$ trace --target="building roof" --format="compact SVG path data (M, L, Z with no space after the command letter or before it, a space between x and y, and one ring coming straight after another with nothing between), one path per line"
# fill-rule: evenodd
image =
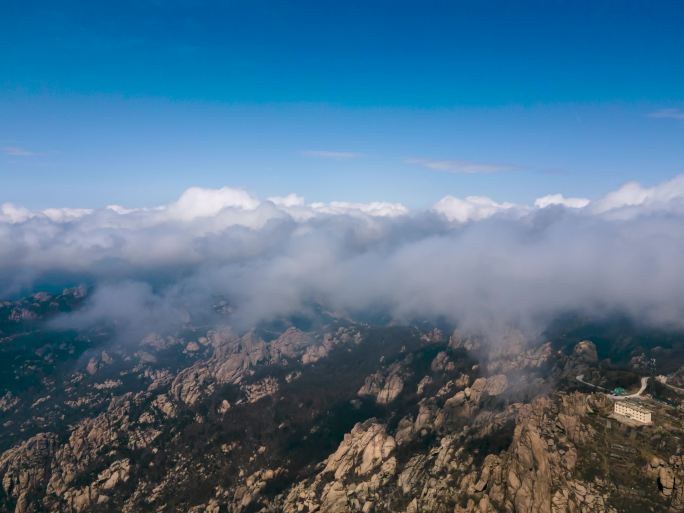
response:
M627 400L628 401L621 401L620 403L640 413L647 414L652 412L648 409L637 403L636 402Z

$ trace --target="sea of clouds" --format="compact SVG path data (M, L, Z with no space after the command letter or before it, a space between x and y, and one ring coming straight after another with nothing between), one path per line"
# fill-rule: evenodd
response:
M0 206L0 297L11 297L55 283L93 285L94 291L85 307L70 320L84 324L110 319L126 325L143 325L150 330L177 325L223 298L230 306L230 322L240 327L304 311L314 304L343 315L380 310L398 321L445 318L468 330L481 331L504 325L536 330L558 314L573 312L588 316L629 315L633 320L665 328L684 329L684 174L651 188L631 182L595 201L554 194L537 199L532 206L497 201L484 197L444 197L428 210L415 212L398 203L307 203L297 195L259 200L245 190L189 188L172 204L149 208L55 209L33 211L7 203Z

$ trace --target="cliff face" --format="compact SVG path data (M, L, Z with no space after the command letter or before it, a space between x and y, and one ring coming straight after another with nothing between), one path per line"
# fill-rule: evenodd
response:
M268 339L254 331L240 336L226 330L171 337L150 336L135 347L97 347L42 378L40 387L2 391L3 441L8 447L0 457L0 512L157 512L416 513L521 513L682 511L684 507L684 433L681 408L651 401L655 421L652 426L630 427L611 418L612 400L578 383L576 374L603 374L595 345L585 340L567 347L529 343L513 332L493 348L476 339L443 335L438 329L371 328L346 322L307 332L291 328ZM38 347L39 358L55 358L59 349Z
M29 439L17 446L5 452L0 458L0 474L2 478L2 490L6 504L12 502L16 505L15 509L16 513L34 510L36 503L35 499L42 494L51 475L51 467L58 442L57 436L47 433L41 433Z

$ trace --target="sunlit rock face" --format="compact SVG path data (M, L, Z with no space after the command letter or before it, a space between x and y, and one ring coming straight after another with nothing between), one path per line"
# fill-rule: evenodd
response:
M48 321L64 311L77 311L87 305L82 292L69 290L57 295L38 295L2 305L0 356L7 361L0 404L0 510L14 513L138 511L367 513L598 512L676 511L684 507L681 385L684 363L676 333L635 337L626 324L590 325L562 324L542 337L527 337L523 331L507 327L497 339L488 334L438 329L428 324L373 326L327 312L241 331L223 324L195 325L191 321L172 333L152 332L124 341L105 323L79 330L60 330ZM639 400L653 412L653 425L633 427L613 418L613 398L600 392L620 386L635 394L652 357L663 362L662 374ZM595 343L585 337L592 330L601 335L601 360ZM623 329L612 344L604 333ZM13 315L22 308L34 315Z

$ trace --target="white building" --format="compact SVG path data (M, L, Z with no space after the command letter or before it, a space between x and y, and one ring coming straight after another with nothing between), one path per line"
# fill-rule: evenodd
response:
M618 414L643 424L651 424L651 411L632 401L624 400L626 401L616 401L614 405L614 412Z

